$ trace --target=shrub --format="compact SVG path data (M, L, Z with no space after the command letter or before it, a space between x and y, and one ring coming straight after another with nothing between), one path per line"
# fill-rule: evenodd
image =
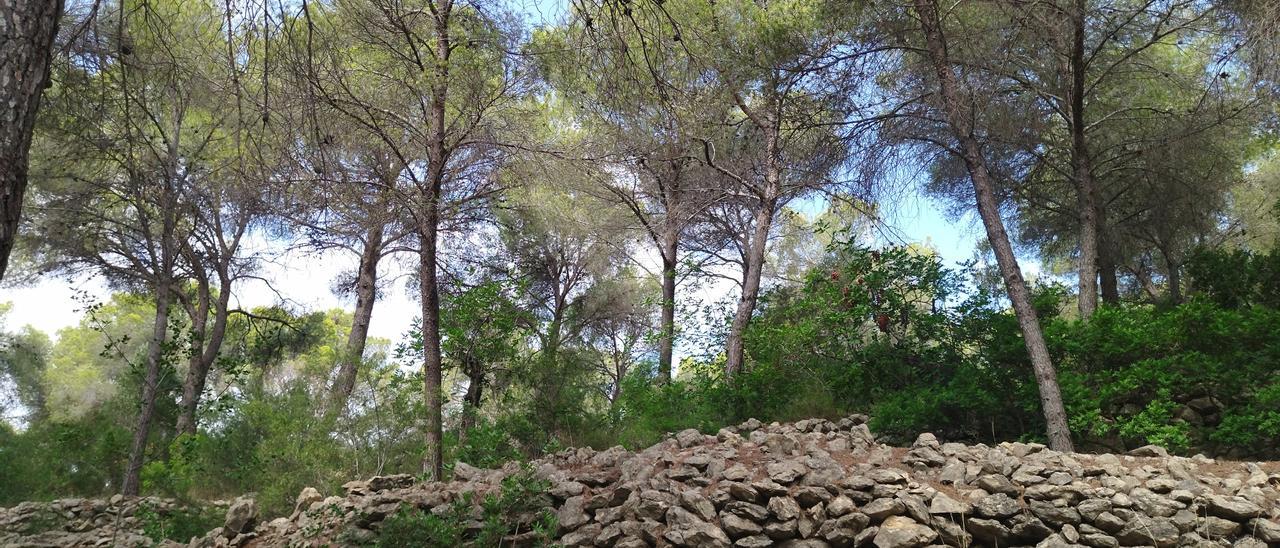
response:
M222 515L216 508L197 506L180 507L175 509L162 511L144 504L138 509L137 514L144 535L158 543L165 540L188 542L191 538L201 536L222 524Z
M446 511L437 514L405 505L382 522L374 545L380 547L421 546L440 547L470 546L481 547L501 545L503 538L508 535L532 532L532 546L550 546L557 526L550 499L546 492L550 486L549 482L538 477L529 467L504 479L498 493L487 493L478 503L481 513L479 529L468 538L467 529L473 518L473 509L477 504L472 493L466 493L452 503Z

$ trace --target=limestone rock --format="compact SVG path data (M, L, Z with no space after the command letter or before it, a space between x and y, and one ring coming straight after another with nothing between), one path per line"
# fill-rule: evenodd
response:
M878 531L873 540L873 544L879 548L919 548L929 545L939 536L933 529L918 523L912 519L900 516L891 516L879 525Z

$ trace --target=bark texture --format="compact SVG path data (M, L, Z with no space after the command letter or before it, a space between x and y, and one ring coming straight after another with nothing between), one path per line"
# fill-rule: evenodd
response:
M365 238L358 268L355 291L357 300L354 311L352 328L348 336L332 391L329 409L330 416L335 416L344 410L354 389L367 341L369 328L376 299L376 288L379 262L382 254L385 224L380 223L369 230Z
M1071 84L1069 95L1071 146L1072 177L1076 188L1079 230L1078 291L1078 305L1081 318L1088 318L1096 311L1098 304L1099 206L1099 193L1094 175L1086 136L1085 107L1084 99L1086 92L1085 14L1086 6L1085 0L1076 0L1072 15L1072 44L1069 65Z
M666 383L672 380L676 300L679 228L669 221L662 242L662 297L659 340L659 361L658 382Z
M196 415L209 373L219 354L224 339L229 318L231 287L229 276L223 275L218 294L214 295L209 291L210 286L207 280L199 280L197 290L197 303L192 326L194 338L191 358L188 363L188 371L183 383L182 398L180 402L180 413L176 423L176 433L181 434L195 434L197 430L197 420ZM213 315L212 327L208 325L210 311Z
M951 66L935 0L913 0L926 42L927 53L938 79L940 97L947 122L955 136L976 194L979 213L994 251L1032 363L1040 394L1049 444L1055 450L1072 451L1073 447L1054 366L1051 361L1039 322L999 212L992 179L973 129L972 115L961 89L960 81Z
M0 0L0 281L4 278L20 222L24 197L28 181L29 153L35 121L42 93L48 84L53 53L53 44L64 7L62 0Z
M744 258L744 271L743 286L726 343L726 376L732 376L742 370L745 358L744 337L758 300L768 241L781 188L780 147L776 122L757 123L765 133L766 160L764 185L757 202L753 218L753 229Z

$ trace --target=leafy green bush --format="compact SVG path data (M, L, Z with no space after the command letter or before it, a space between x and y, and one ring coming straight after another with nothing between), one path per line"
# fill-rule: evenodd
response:
M932 431L957 441L1039 440L1043 429L1037 389L1015 317L964 273L941 269L936 259L901 248L875 252L850 247L811 272L803 287L777 290L769 295L747 338L754 369L734 381L743 391L731 392L728 384L710 387L702 397L724 399L719 409L740 408L763 419L783 418L800 407L797 395L812 396L831 412L869 411L875 431L905 443L920 431ZM1086 322L1060 317L1066 292L1055 286L1034 287L1034 304L1041 317L1073 431L1084 446L1115 450L1153 442L1175 450L1241 451L1261 456L1275 453L1280 432L1280 313L1269 296L1280 284L1264 282L1276 269L1271 256L1222 253L1198 258L1201 269L1245 272L1243 279L1220 286L1198 284L1201 294L1178 306L1131 305L1104 307ZM1212 408L1201 414L1188 404L1211 401Z
M1193 289L1222 308L1234 309L1252 305L1258 305L1273 308L1280 307L1280 250L1269 253L1255 253L1242 249L1229 249L1214 248L1196 250L1187 262L1187 271L1192 280Z
M175 509L162 511L150 506L143 505L136 511L144 535L156 542L167 540L179 542L187 542L193 537L203 536L209 531L221 525L223 516L216 508L196 506L182 507Z
M383 547L420 546L441 547L472 546L478 547L499 546L507 535L529 534L529 546L550 546L557 527L550 499L546 493L550 486L549 482L539 477L527 467L504 479L498 493L487 493L478 503L480 511L479 528L468 530L475 517L473 510L477 504L472 493L466 493L452 503L446 511L439 514L404 505L394 514L382 521L374 546Z

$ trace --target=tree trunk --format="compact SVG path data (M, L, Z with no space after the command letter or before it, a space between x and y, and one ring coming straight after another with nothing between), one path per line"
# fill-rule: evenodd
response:
M194 434L195 428L194 416L197 405L196 378L201 375L200 371L203 359L204 342L207 332L208 316L211 298L207 278L201 278L198 282L196 293L197 306L190 306L188 298L180 294L178 298L186 307L191 324L191 344L187 375L183 384L181 401L179 406L180 412L175 425L175 431L179 434L189 433Z
M148 347L145 377L141 391L141 401L140 410L131 443L128 463L121 490L122 494L129 496L138 496L140 485L140 473L144 463L146 448L155 409L164 349L167 339L170 293L168 281L157 284L153 332Z
M424 389L427 418L426 433L427 453L422 470L433 480L441 480L443 476L442 437L443 433L442 418L442 362L439 317L439 296L437 284L437 233L436 216L433 212L428 214L429 220L419 225L419 235L421 242L419 272L422 309L422 339L424 359ZM431 207L435 208L434 199Z
M1077 193L1080 251L1078 270L1078 306L1081 318L1088 318L1095 312L1098 304L1098 263L1099 243L1098 192L1092 169L1085 133L1084 104L1086 65L1084 40L1085 36L1085 0L1076 0L1076 8L1073 14L1073 41L1070 59L1071 84L1069 128L1072 140L1071 155L1073 178Z
M25 192L28 183L29 153L34 126L42 92L48 84L55 37L64 6L62 0L7 0L0 3L0 53L0 280L3 280L19 226Z
M231 282L228 273L220 273L221 282L218 295L213 307L213 324L207 333L203 333L201 337L203 345L198 354L191 362L183 387L183 396L179 415L176 425L176 433L194 435L198 426L196 415L209 373L219 354L224 340L229 319L230 309Z
M1103 302L1110 305L1118 305L1120 301L1118 282L1118 267L1115 260L1114 251L1110 244L1109 239L1104 231L1101 242L1099 259L1100 281L1100 289Z
M659 341L659 366L657 382L668 383L672 380L673 368L674 326L676 305L675 301L677 288L676 279L678 259L678 227L668 226L663 236L662 260L663 264L662 306L661 311Z
M464 406L459 436L464 438L466 433L475 426L476 416L481 406L484 381L484 370L477 364L471 364L467 367L468 375L468 385L464 400Z
M939 82L940 96L948 123L960 146L960 153L970 175L976 196L979 213L994 251L1034 369L1047 426L1047 437L1051 448L1060 451L1072 451L1073 447L1054 368L1025 282L1000 215L992 181L973 130L971 118L964 105L959 80L950 66L945 39L938 16L937 0L914 0L925 38L927 51Z
M437 280L437 252L440 206L446 166L449 156L446 141L446 117L450 54L453 50L449 28L452 0L432 4L432 14L435 33L433 46L432 73L433 79L428 116L427 177L425 188L420 185L417 218L420 243L419 258L419 275L422 311L422 339L424 358L424 387L427 418L426 432L427 454L424 459L423 468L429 479L438 481L443 479L442 357L440 331L440 304Z
M1168 271L1167 276L1169 301L1175 304L1180 304L1183 300L1182 283L1180 269L1180 265L1170 259L1166 259Z
M359 367L361 365L376 297L377 270L382 251L382 244L385 228L385 223L379 223L367 233L359 264L355 289L357 298L353 316L353 322L340 363L339 370L332 389L329 410L330 417L337 416L345 410L356 383Z
M726 358L725 371L726 377L731 377L742 370L745 358L744 339L745 332L748 327L758 299L766 253L768 236L771 229L776 203L776 188L780 184L777 169L770 169L767 182L766 196L761 199L754 216L754 228L744 265L745 269L743 286L726 344ZM767 142L776 142L776 136L771 135ZM776 145L766 147L774 150Z

